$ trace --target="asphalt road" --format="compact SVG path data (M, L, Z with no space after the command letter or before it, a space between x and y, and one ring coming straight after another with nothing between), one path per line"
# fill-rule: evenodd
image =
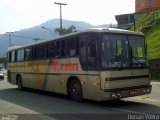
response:
M152 82L153 87L152 94L148 95L124 99L119 101L97 102L86 100L85 99L82 103L73 101L66 96L62 95L45 92L33 90L28 89L24 91L21 91L17 90L17 86L11 85L5 80L1 81L0 82L0 120L54 120L52 119L64 120L113 120L111 119L118 120L124 119L128 120L131 119L131 120L140 118L148 119L152 117L152 119L150 120L160 120L160 93L159 95L160 87L160 83L156 82Z

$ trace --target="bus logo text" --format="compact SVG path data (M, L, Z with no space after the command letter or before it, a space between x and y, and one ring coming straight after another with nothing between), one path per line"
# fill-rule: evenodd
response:
M69 61L66 63L61 63L58 61L50 61L49 66L52 72L53 71L78 71L78 63L72 63Z

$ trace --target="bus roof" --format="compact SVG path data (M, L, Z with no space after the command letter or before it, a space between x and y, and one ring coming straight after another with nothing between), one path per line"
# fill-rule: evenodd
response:
M75 35L82 33L93 32L98 32L96 33L100 32L113 33L128 34L129 34L133 35L131 34L136 35L145 35L142 33L140 33L132 31L122 29L112 28L91 28L89 29L88 29L76 32L70 33L65 35L59 36L58 37L46 40L42 40L35 43L33 43L23 46L18 46L10 47L9 46L8 51L16 50L17 49L24 48L29 46L33 46L39 44L47 42L54 40L58 40L58 39L67 37Z

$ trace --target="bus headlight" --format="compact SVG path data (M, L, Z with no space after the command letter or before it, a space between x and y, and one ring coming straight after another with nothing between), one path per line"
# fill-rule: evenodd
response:
M146 89L144 89L143 92L146 93Z
M148 88L146 90L148 94L150 91L150 89Z
M111 96L112 98L116 98L116 96L117 98L116 93L112 93Z
M117 93L117 97L120 98L122 97L121 93Z
M142 91L145 93L150 93L150 88L147 88Z
M113 92L111 95L112 98L117 99L121 98L122 97L121 93L118 92L118 93Z

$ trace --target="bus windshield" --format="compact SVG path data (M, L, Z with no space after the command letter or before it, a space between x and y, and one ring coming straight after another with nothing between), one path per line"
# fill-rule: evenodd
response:
M137 67L143 67L147 65L146 63L145 50L144 37L129 36L129 37L126 35L102 35L101 46L101 67L105 69L106 68L120 68Z
M131 36L130 35L129 40L130 53L132 66L137 66L137 65L141 67L143 67L147 65L145 51L145 46L144 48L145 44L144 41L144 37L141 37Z

